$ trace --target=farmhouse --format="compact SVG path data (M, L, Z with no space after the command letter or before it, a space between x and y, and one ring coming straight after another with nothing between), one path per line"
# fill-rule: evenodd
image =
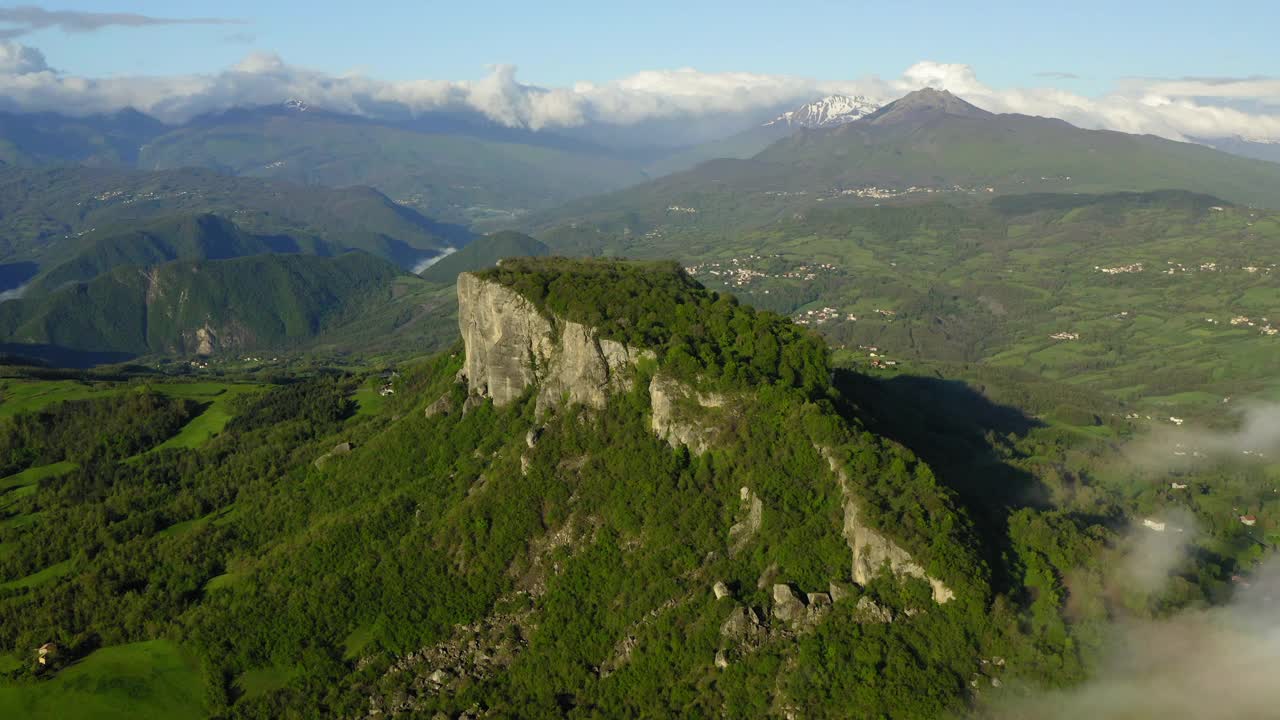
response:
M45 666L57 656L59 648L55 643L50 642L46 642L39 647L37 651L37 660L40 666Z

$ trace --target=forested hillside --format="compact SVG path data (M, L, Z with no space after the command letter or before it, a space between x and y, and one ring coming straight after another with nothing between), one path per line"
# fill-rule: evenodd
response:
M961 387L911 386L831 368L827 348L811 331L702 288L674 265L527 258L460 281L463 344L389 374L312 373L276 385L208 388L159 378L84 382L71 401L64 381L11 376L0 389L0 447L11 447L0 525L0 639L10 656L0 707L57 712L64 675L99 684L81 703L119 703L111 678L131 677L130 707L219 717L414 716L768 715L927 717L999 706L1013 689L1079 682L1099 659L1108 618L1166 612L1217 594L1250 561L1223 553L1180 574L1176 592L1136 587L1105 569L1127 556L1124 517L1142 510L1100 476L1050 477L1046 456L1093 447L1069 429L1052 428ZM987 387L1053 394L1029 383L986 376ZM216 406L222 418L211 433L187 432ZM38 645L56 643L43 668L34 661ZM1054 500L1028 490L1042 481Z
M306 187L281 181L224 176L207 170L179 170L157 173L85 168L25 169L8 168L0 172L0 267L29 262L48 269L84 251L96 231L125 231L179 215L218 214L248 233L277 238L278 244L312 252L337 252L358 248L409 268L449 247L463 245L471 236L465 229L431 220L369 188L334 188Z
M424 313L429 316L411 338L400 338L401 348L421 342L425 348L451 334L447 309L434 314L435 301L419 307L431 294L424 282L377 258L358 252L331 258L300 255L265 255L219 260L182 260L155 266L120 266L86 283L74 283L45 295L0 303L0 339L12 353L39 355L43 347L93 354L140 355L150 354L217 355L249 350L294 349L352 333L359 335L377 329L389 334L415 321ZM365 338L365 342L386 342L385 338Z

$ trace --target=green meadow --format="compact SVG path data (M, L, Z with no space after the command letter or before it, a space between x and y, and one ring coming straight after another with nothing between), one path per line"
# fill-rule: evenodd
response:
M176 644L165 639L101 648L59 672L51 679L19 684L0 684L0 717L30 720L100 720L145 718L158 720L206 717L208 713L203 700L203 689L198 664L184 654Z

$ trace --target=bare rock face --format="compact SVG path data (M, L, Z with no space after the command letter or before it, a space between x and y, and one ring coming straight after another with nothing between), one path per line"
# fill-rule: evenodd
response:
M739 515L741 519L729 528L730 553L736 553L742 549L761 528L763 517L763 504L761 499L753 493L749 488L744 486L740 490L740 506Z
M651 425L653 432L673 446L686 445L693 454L703 454L713 445L717 434L716 426L703 417L694 408L708 409L724 407L726 399L721 395L713 393L700 393L676 380L657 375L651 379L649 390L652 412Z
M491 397L496 407L504 406L519 398L531 384L538 384L537 412L541 413L559 406L562 402L582 404L597 409L605 408L609 394L626 390L631 375L630 370L642 358L655 358L651 351L636 349L615 341L599 338L593 329L578 323L545 316L520 294L498 283L485 281L470 272L458 276L459 325L466 350L466 360L458 379L467 381L471 397Z
M465 364L460 374L466 379L472 395L492 398L495 405L501 407L517 399L529 385L537 380L536 369L549 361L553 350L551 323L524 297L501 284L486 282L471 273L461 273L457 281L459 326L466 350Z
M538 412L557 406L562 399L597 409L604 409L609 394L626 390L630 375L629 371L641 357L654 357L652 352L631 348L616 341L598 338L593 330L579 323L565 321L562 325L560 339L555 355L541 384L537 402Z
M847 473L834 454L823 448L822 453L826 458L832 471L839 479L844 501L843 533L852 553L852 581L863 586L885 567L896 576L914 577L924 580L930 585L934 601L940 604L954 599L954 592L940 580L929 576L926 570L904 549L869 525L862 519L857 500L853 495Z

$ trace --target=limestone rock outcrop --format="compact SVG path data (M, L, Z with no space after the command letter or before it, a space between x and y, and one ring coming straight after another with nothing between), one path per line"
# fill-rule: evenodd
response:
M465 363L458 379L466 381L471 397L488 397L499 407L517 400L531 385L538 385L537 412L541 413L559 406L562 402L579 403L597 409L603 409L610 393L626 390L632 376L630 371L641 358L655 358L651 351L634 348L612 340L599 338L595 330L582 324L545 315L519 293L499 283L487 281L472 273L463 273L458 276L459 325L466 351Z
M715 393L700 393L682 382L656 374L652 379L649 388L652 413L651 424L653 432L673 446L686 445L693 454L702 454L710 448L717 436L717 426L706 417L702 410L720 408L725 405L725 397Z
M925 569L904 549L865 522L860 512L857 499L853 494L847 473L835 454L824 448L822 453L839 480L844 502L843 532L852 554L851 580L859 585L865 585L886 566L894 575L920 578L930 585L934 601L940 604L954 599L954 592L942 581L929 575Z
M553 351L551 322L520 294L498 283L487 282L470 273L461 273L457 281L459 326L466 350L465 363L460 375L466 380L472 395L491 398L496 406L507 405L519 397L537 378L536 370L548 362Z
M740 520L729 528L730 553L736 553L742 549L760 529L763 519L763 501L748 488L744 486L740 490L740 505L739 514Z

